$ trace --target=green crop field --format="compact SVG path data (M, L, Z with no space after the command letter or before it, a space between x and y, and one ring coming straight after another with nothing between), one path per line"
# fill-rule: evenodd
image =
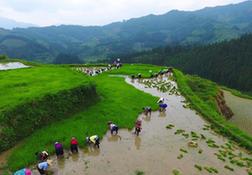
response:
M129 75L134 75L136 76L139 72L142 76L143 77L150 77L151 74L150 71L153 73L157 73L161 70L165 68L163 65L163 67L159 66L152 65L146 64L129 64L125 65L121 68L117 70L114 70L108 73L112 74L116 74Z
M46 94L50 93L54 94L61 90L70 89L79 85L86 84L89 82L88 77L81 74L77 72L71 71L69 68L53 66L43 66L39 67L35 67L23 69L12 70L4 71L0 71L0 94L1 92L0 99L1 103L0 104L0 111L7 109L8 107L12 107L22 103L28 100L30 100L36 97L40 97Z

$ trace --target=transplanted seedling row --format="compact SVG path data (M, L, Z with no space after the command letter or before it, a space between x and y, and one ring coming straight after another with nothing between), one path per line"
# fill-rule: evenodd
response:
M208 147L218 151L213 154L217 157L218 160L229 164L224 164L223 168L224 168L230 171L235 171L235 168L230 165L231 164L234 166L247 169L248 175L252 175L252 159L240 152L238 147L234 142L230 141L227 142L222 145L218 145L212 138L207 138L204 134L195 132L196 131L186 132L185 130L181 129L177 129L174 133L175 135L179 135L185 138L186 139L190 139L190 141L188 141L188 147L194 148L198 148L198 143L197 141L201 140L205 140L205 142L208 146ZM213 174L217 174L218 172L219 171L215 168L210 166L204 166L196 164L193 166L199 171L206 171L209 173ZM179 148L180 153L177 157L177 159L183 159L186 154L188 154L188 150L184 148ZM175 128L175 124L169 124L165 127L170 130L171 130ZM203 130L209 130L211 129L211 125L204 125ZM199 148L198 152L199 154L203 154L203 150Z
M234 166L237 166L242 168L246 168L248 174L252 174L252 159L247 156L246 156L238 150L238 147L233 142L229 141L222 145L221 145L217 152L215 154L216 157L223 162L228 162ZM230 166L226 165L225 164L225 168L231 171L234 171L234 168Z
M173 95L173 94L177 95L181 95L180 94L177 88L174 83L174 82L166 80L150 79L146 80L143 80L142 82L145 86L147 88L156 88L160 91L164 93L168 92L170 94L168 95Z

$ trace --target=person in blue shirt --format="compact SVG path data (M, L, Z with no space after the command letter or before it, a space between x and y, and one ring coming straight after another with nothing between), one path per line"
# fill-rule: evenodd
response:
M162 112L166 111L166 109L168 105L164 103L160 104L159 105L159 111Z
M51 167L52 163L52 160L47 160L47 161L39 163L37 166L38 172L39 170L40 175L45 175L50 165Z

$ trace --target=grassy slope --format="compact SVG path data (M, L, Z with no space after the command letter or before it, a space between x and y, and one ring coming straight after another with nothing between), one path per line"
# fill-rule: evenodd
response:
M0 104L0 111L7 109L9 105L12 107L22 103L33 98L42 96L49 93L53 94L61 90L68 89L75 87L82 84L86 84L88 82L88 78L83 78L84 76L79 73L72 71L68 68L52 66L40 66L42 67L37 67L22 69L4 71L0 71L0 93L1 91L0 99L1 103Z
M106 74L91 78L96 82L98 92L102 99L95 105L80 113L75 115L70 118L63 121L57 122L49 126L39 130L29 137L24 140L22 145L18 146L12 153L8 160L8 165L10 169L15 170L31 163L35 161L34 153L39 150L48 149L51 153L53 150L53 144L56 140L64 143L65 147L69 147L69 140L72 136L76 136L82 144L86 135L96 134L103 136L107 129L106 123L109 119L115 122L122 128L132 128L137 117L143 106L148 105L152 106L155 110L156 105L155 103L157 99L154 97L137 90L133 87L125 83L123 78L114 77L110 77ZM140 68L142 73L147 75L149 69ZM119 69L117 73L121 73Z
M219 88L216 83L212 82L212 81L195 76L186 75L187 83L188 85L195 94L196 95L208 105L210 109L214 111L218 111L217 103L215 98L219 91Z
M138 75L136 74L141 73L142 75L142 77L150 77L150 75L151 75L149 71L151 70L154 73L158 73L162 68L166 68L164 67L157 66L145 64L127 64L125 65L121 68L118 70L114 70L110 72L110 74L114 74L131 75Z
M249 150L252 150L252 137L229 122L222 116L217 112L217 108L213 98L214 97L216 96L216 92L217 88L214 84L207 80L197 78L193 78L190 76L186 76L181 72L177 70L176 69L175 74L180 92L182 93L191 104L193 108L197 110L202 116L210 122L211 122L217 131L235 141L241 145L241 146L245 147Z

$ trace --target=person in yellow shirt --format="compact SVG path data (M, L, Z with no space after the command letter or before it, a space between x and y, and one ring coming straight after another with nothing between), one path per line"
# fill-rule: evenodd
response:
M98 135L92 135L94 136L86 137L86 141L88 145L89 144L90 146L90 144L94 144L94 147L95 145L98 149L100 144Z

